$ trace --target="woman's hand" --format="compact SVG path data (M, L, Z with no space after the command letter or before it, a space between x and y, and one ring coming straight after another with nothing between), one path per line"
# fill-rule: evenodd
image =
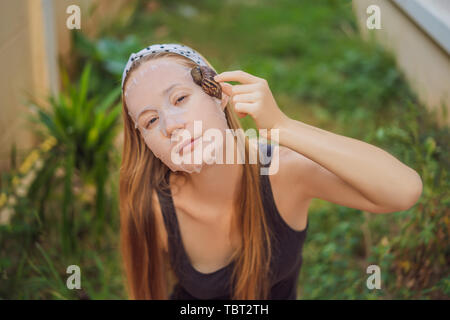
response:
M221 73L215 76L214 80L220 83L224 92L230 97L235 110L240 118L244 118L248 113L253 118L258 129L267 129L268 133L266 138L270 138L270 129L280 129L285 121L289 119L279 108L273 96L268 84L267 80L252 75L240 70L236 71L229 71ZM242 83L238 85L231 85L223 81L234 81ZM263 132L260 133L265 136Z

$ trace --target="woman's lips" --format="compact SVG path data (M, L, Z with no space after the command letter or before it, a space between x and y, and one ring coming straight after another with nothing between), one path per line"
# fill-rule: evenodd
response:
M201 137L196 137L198 138L191 138L191 140L187 140L186 142L181 145L179 153L182 155L184 150L188 151L189 149L191 152L194 147L194 145L195 141L199 139Z

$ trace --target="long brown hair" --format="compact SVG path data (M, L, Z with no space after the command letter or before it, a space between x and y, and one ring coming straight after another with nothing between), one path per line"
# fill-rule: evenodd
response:
M135 129L132 120L129 115L124 96L122 95L124 134L122 161L120 171L120 244L128 294L131 299L168 299L169 291L168 273L172 270L162 247L162 231L158 230L152 195L155 190L163 190L168 187L163 178L170 169L158 159L146 145L139 131ZM249 152L249 141L247 136L238 136L245 147L245 154L241 190L236 191L235 212L232 222L240 237L240 245L233 255L235 266L232 273L230 298L235 299L268 299L270 283L269 279L271 252L271 236L264 213L259 180L260 167L259 154L257 154L257 164L248 164ZM141 62L151 59L166 57L175 58L177 63L191 68L197 65L193 61L178 54L167 52L160 52L145 57L135 63L128 74L137 69ZM229 102L224 109L229 128L234 130L242 128ZM187 175L187 173L178 171L174 174ZM206 59L202 57L213 70L215 70Z

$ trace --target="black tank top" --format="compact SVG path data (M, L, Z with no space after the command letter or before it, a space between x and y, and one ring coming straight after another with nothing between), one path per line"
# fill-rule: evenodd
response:
M179 281L175 285L169 299L174 300L203 300L207 299L230 300L230 283L232 269L234 265L234 260L226 266L211 273L201 273L192 266L183 244L170 188L166 194L157 190L162 213L168 236L168 247L170 263ZM271 287L269 299L278 300L297 300L297 282L302 263L302 251L309 224L309 218L304 230L298 231L293 229L284 221L276 207L268 175L259 175L264 209L272 235L271 242L272 248L271 271ZM260 144L260 151L265 160L261 167L269 167L272 154L270 144ZM169 185L169 175L171 171L169 170L166 176L166 180Z

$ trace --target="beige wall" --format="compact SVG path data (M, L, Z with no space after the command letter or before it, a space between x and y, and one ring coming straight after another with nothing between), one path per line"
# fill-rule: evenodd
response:
M72 4L80 5L81 11L81 30L89 35L95 35L100 26L107 24L126 2L125 0L112 1L106 0L14 0L9 1L0 1L0 67L2 71L0 78L0 125L2 134L0 138L0 172L6 170L9 166L10 150L14 142L17 146L19 163L37 142L32 132L30 123L26 121L25 116L29 111L25 104L27 95L32 96L40 102L45 103L45 97L59 88L58 59L61 58L70 64L70 32L66 26L66 20L68 16L65 9ZM52 15L49 20L48 11L43 8L51 6ZM48 33L48 26L53 26Z
M352 3L358 19L358 23L363 36L368 37L370 31L382 45L395 54L398 65L404 73L414 91L418 94L420 100L430 109L437 109L440 113L442 104L446 105L448 116L444 119L441 112L438 120L442 123L450 123L450 57L439 45L430 38L430 36L419 27L398 7L388 0L357 0ZM368 30L366 26L366 20L368 16L366 12L367 7L372 4L380 6L381 12L381 30Z
M31 32L33 29L31 24L40 19L29 18L29 14L40 15L29 8L27 1L0 1L0 10L1 14L0 25L0 61L2 72L0 79L0 94L1 98L0 113L0 126L2 129L2 134L0 137L0 169L7 165L9 158L9 153L12 143L16 141L19 152L27 148L34 143L33 136L29 130L24 130L27 126L23 116L27 111L22 102L26 93L34 93L38 88L45 86L46 79L46 75L42 73L42 83L35 83L33 76L43 65L41 48L37 47L33 47ZM33 55L36 63L32 63Z

